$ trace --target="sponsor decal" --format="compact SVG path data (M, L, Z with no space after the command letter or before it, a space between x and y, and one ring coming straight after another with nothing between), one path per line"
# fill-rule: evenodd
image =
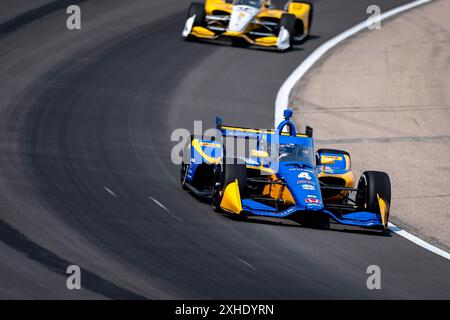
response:
M211 147L216 148L220 148L221 146L220 144L207 142L200 142L200 146Z
M330 160L341 161L344 159L340 156L334 156L328 155L324 155L321 157L321 161Z
M304 190L314 191L315 190L315 186L310 184L303 184L302 187L303 191Z
M311 180L312 178L308 172L301 172L298 176L298 178L302 178L307 180Z
M332 173L328 173L324 172L323 175L323 176L332 177L338 177L342 176L340 174Z
M303 4L299 3L294 3L296 2L290 4L290 8L294 9L292 10L295 11L302 10L303 6Z
M308 204L320 205L321 203L319 199L315 198L306 198L305 201Z
M301 171L307 172L313 174L315 174L315 171L313 170L300 168L298 167L294 168L290 168L289 171L298 171L303 170Z
M297 184L306 184L315 185L315 183L311 181L303 179L301 179L297 181Z

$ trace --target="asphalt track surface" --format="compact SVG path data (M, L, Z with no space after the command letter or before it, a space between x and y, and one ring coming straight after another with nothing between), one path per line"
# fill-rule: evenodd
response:
M268 221L243 222L215 213L208 204L199 201L179 187L179 168L171 162L171 132L178 128L192 128L194 120L204 120L204 129L212 127L215 115L222 115L225 123L257 127L272 127L275 95L283 82L308 54L323 42L366 18L365 10L373 1L349 1L337 0L317 1L311 40L286 54L181 41L180 34L186 15L188 1L152 1L148 6L160 3L159 9L148 10L149 22L121 35L120 28L129 26L133 17L119 18L117 13L127 9L118 1L87 1L86 5L117 18L114 25L117 36L83 49L81 40L77 52L48 64L48 70L37 78L20 79L20 73L33 67L34 63L9 66L6 58L0 66L10 73L1 77L5 88L17 82L28 83L25 91L7 91L1 106L1 138L0 255L0 295L5 298L155 298L229 299L400 298L450 298L450 262L394 235L386 236L334 227L330 231ZM16 35L29 43L38 42L39 23L50 30L61 21L61 15L51 14L7 34L1 41L12 41ZM65 288L65 271L69 264L81 265L83 290L74 292ZM366 285L368 265L379 265L382 271L382 290L368 290ZM382 1L382 11L409 1ZM1 52L3 57L16 54L3 45ZM64 36L49 32L48 37ZM108 6L117 6L109 12Z

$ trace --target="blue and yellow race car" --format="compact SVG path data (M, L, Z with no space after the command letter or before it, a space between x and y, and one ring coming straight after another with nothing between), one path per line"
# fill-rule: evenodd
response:
M281 218L327 216L341 224L383 230L387 230L391 195L390 179L386 173L377 171L364 171L357 184L351 169L351 159L349 153L345 151L329 149L321 149L314 153L313 129L307 126L304 133L298 133L295 124L291 121L292 111L288 109L284 113L284 119L275 130L253 129L223 125L220 118L216 119L216 135L209 137L191 137L191 142L184 147L181 171L181 183L183 187L199 197L211 199L212 207L217 211L225 211L245 218L250 215Z

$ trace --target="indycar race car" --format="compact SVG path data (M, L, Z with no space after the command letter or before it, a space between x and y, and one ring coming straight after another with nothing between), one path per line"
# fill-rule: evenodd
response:
M291 0L286 3L284 10L277 9L267 0L206 0L205 4L199 3L192 3L189 9L188 16L182 35L187 39L208 39L212 40L228 38L235 44L243 45L247 44L265 47L273 47L283 51L289 49L296 42L300 42L308 36L311 28L313 8L311 3Z
M220 118L215 119L219 137L191 137L191 141L184 147L181 169L181 186L199 197L211 199L212 207L217 211L227 212L242 217L259 216L283 218L305 216L311 218L322 216L334 219L337 223L386 231L388 224L391 193L390 179L386 173L377 171L364 171L357 185L351 169L351 159L349 153L345 151L329 149L319 149L314 156L313 129L307 126L304 134L298 133L294 124L290 119L293 111L287 109L284 113L284 119L275 130L253 129L223 125ZM236 149L246 150L241 154ZM240 144L246 148L239 148Z

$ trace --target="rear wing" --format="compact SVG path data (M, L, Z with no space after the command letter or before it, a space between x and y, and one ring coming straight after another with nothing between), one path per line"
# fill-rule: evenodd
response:
M261 136L265 134L270 135L276 134L278 129L259 129L251 128L236 126L224 125L222 120L220 117L216 117L216 129L222 133L222 136L228 136L256 138ZM296 133L295 136L297 137L312 138L313 133L313 129L307 125L306 128L305 133ZM289 132L280 131L280 135L286 136L290 136Z

